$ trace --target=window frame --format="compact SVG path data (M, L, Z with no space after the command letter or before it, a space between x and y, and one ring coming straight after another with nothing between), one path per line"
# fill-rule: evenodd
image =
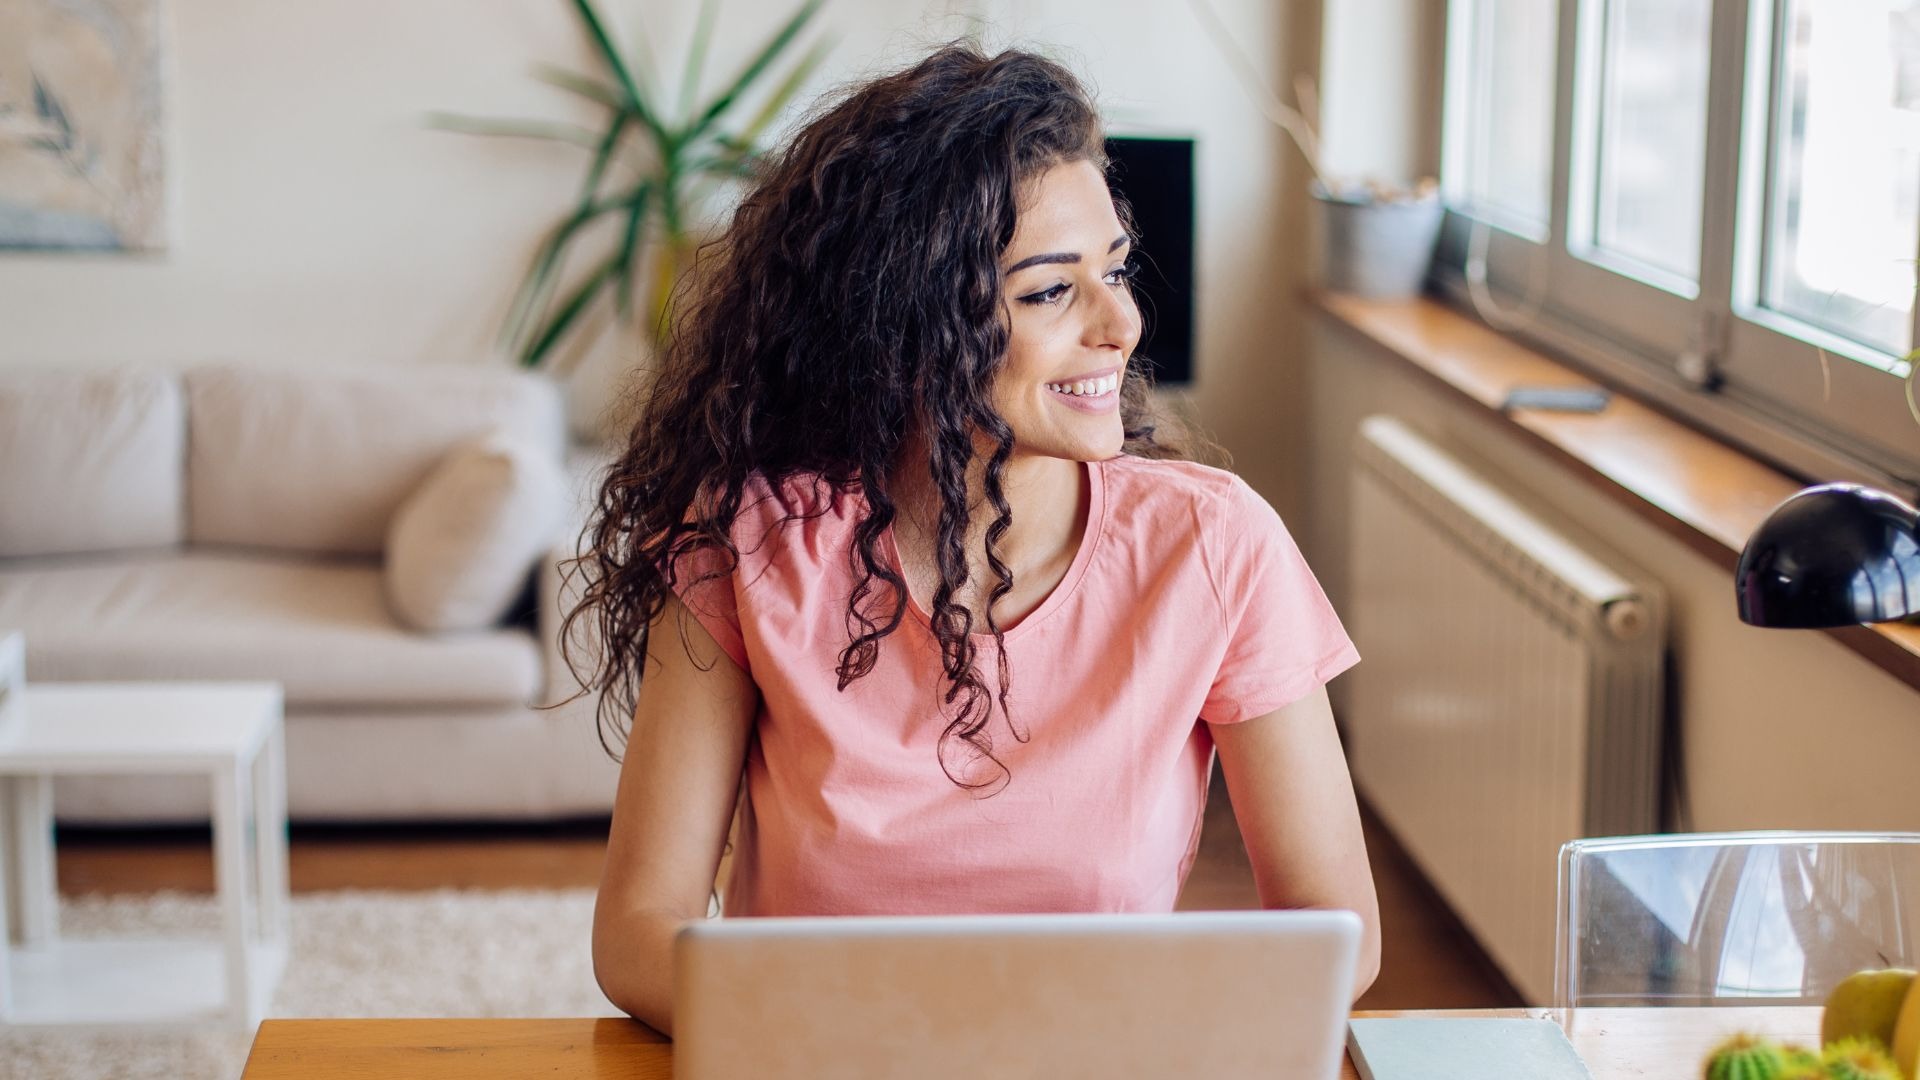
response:
M1629 276L1618 257L1599 251L1589 221L1598 187L1594 177L1599 152L1600 100L1604 88L1605 2L1560 3L1555 120L1556 187L1554 240L1549 242L1549 264L1555 285L1549 294L1572 320L1613 336L1638 352L1676 354L1686 348L1696 320L1694 306L1702 290L1697 282L1686 287L1690 297ZM1616 312L1634 311L1632 320L1618 321ZM1702 245L1702 278L1706 275Z
M1920 496L1920 420L1909 413L1902 363L1889 372L1874 366L1887 356L1761 305L1762 259L1781 82L1781 26L1792 0L1712 0L1697 292L1692 298L1621 274L1594 257L1582 229L1570 228L1576 212L1591 217L1593 162L1607 0L1558 0L1549 221L1546 236L1462 203L1457 186L1470 118L1465 102L1473 73L1465 71L1465 31L1480 0L1448 0L1441 178L1450 203L1434 276L1442 290L1498 328L1561 353L1688 421L1802 476L1875 484L1911 497ZM1920 303L1914 304L1914 346L1920 346ZM1471 264L1476 239L1485 258L1480 269ZM1480 290L1470 281L1482 267Z

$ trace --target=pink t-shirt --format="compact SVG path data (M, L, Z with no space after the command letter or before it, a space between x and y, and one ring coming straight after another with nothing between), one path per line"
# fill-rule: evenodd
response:
M866 512L862 497L795 480L775 497L764 481L750 485L732 534L743 555L735 573L696 589L680 586L687 607L756 683L763 697L746 763L746 805L725 904L728 915L1170 911L1191 866L1200 830L1214 745L1205 722L1235 724L1300 699L1358 660L1357 653L1275 511L1236 475L1201 465L1124 456L1089 465L1090 512L1082 543L1058 587L1005 635L1011 675L1009 709L1030 740L1017 742L997 708L987 730L1012 779L996 794L983 798L952 783L938 762L944 681L929 621L917 601L881 647L874 669L839 692L834 667L846 643L852 530ZM985 685L997 688L997 659L991 634L973 637ZM785 513L820 509L826 512L769 529ZM880 553L899 566L889 529ZM883 605L892 591L875 580Z

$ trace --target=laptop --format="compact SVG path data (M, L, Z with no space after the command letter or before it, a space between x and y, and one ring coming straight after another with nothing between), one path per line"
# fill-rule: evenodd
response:
M915 1080L1088 1077L1115 1080L1186 1077L1330 1080L1338 1074L1361 930L1357 915L1339 910L1148 915L1041 915L720 919L690 924L675 939L674 1074L682 1080L911 1078Z

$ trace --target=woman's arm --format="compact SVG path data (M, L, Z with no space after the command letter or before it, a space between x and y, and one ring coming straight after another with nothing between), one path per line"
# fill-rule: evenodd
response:
M1353 910L1360 916L1363 932L1354 988L1355 999L1373 982L1380 965L1380 934L1378 904L1359 819L1356 799L1324 686L1291 705L1242 723L1210 725L1240 831L1249 855L1261 904L1267 908L1321 908Z
M593 959L598 984L613 1004L660 1031L671 1035L673 937L683 922L704 918L736 800L748 739L758 704L758 687L671 594L649 637L649 653L619 780L604 867L594 912ZM682 644L682 625L697 666Z

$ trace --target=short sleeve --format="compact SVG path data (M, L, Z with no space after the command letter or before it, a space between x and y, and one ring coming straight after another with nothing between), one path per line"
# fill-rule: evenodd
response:
M729 658L744 671L750 671L740 619L736 586L740 568L700 581L705 575L726 569L726 551L713 547L703 547L680 555L674 561L676 572L672 578L672 588L687 610L709 633Z
M1268 713L1299 700L1357 662L1360 656L1276 511L1256 492L1237 477L1206 528L1211 541L1210 570L1220 602L1227 647L1204 703L1201 716L1210 723L1237 723Z

